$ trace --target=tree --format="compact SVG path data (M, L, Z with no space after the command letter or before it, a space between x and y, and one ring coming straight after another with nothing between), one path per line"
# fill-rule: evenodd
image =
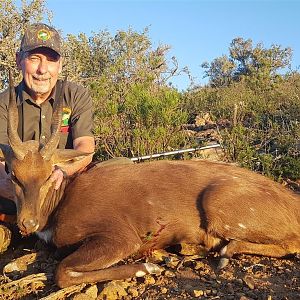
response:
M17 79L19 74L16 68L15 59L15 55L18 50L20 45L21 37L29 24L42 21L45 15L50 23L51 18L51 13L45 6L46 0L34 0L30 1L22 0L20 9L15 3L15 1L9 0L0 0L0 91L7 86L8 76L7 72L8 68L12 68L14 71L14 77Z
M245 81L251 86L258 85L264 88L270 87L271 86L282 79L279 71L290 66L292 55L292 51L290 47L283 48L278 45L273 45L269 48L265 48L261 42L254 47L251 39L245 40L243 38L237 37L231 43L229 49L229 56L224 55L221 57L215 59L210 63L206 62L201 65L205 70L205 76L210 78L210 86L217 87L227 86L234 82Z
M147 28L140 34L129 29L128 31L118 31L114 37L105 32L95 35L88 40L90 44L90 52L86 51L84 57L92 57L92 63L93 67L85 68L85 74L89 74L86 79L92 92L95 106L95 134L99 147L98 157L125 156L142 155L165 150L169 147L176 147L179 140L184 143L184 138L179 126L185 121L186 114L180 110L180 94L168 85L168 79L176 74L177 70L175 59L173 59L174 67L169 67L166 57L169 47L163 44L152 50Z
M178 65L175 56L171 58L172 67L170 67L170 62L167 62L166 55L170 48L168 45L161 45L154 49L151 48L151 42L148 36L148 28L145 28L143 32L139 33L129 29L126 31L120 30L113 36L107 31L101 31L88 37L82 32L77 36L69 34L64 42L65 62L65 73L75 80L87 83L100 78L104 73L109 74L114 74L114 84L124 82L124 85L135 82L141 82L147 79L158 84L167 84L170 77L175 76L184 71L178 69Z

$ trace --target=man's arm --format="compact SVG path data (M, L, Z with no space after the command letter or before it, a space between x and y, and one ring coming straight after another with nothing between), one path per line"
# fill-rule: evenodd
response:
M95 142L94 137L88 136L77 137L73 142L73 149L88 153L93 153L95 149ZM92 160L93 155L91 154L85 158L80 161L80 164L75 163L71 164L67 167L64 168L64 172L69 176L74 174L79 171L85 168ZM58 168L53 171L52 178L53 181L56 181L55 189L59 188L63 179L64 174L62 170Z

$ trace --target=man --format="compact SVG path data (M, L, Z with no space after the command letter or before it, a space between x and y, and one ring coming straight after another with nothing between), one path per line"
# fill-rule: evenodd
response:
M23 76L23 80L16 88L16 98L19 114L19 119L18 132L22 141L33 140L37 140L45 145L51 134L51 121L54 103L60 92L61 82L57 79L62 70L61 43L61 39L58 32L53 28L45 24L38 23L30 26L25 32L21 42L20 50L16 56L16 63ZM90 153L94 152L94 138L92 132L92 101L86 89L71 82L67 82L64 93L62 123L59 148L71 148L85 152ZM12 208L8 201L2 198L13 199L11 184L10 179L5 170L4 163L0 163L0 213L6 213L6 208L11 213ZM0 96L0 143L4 144L8 144L7 131L7 111L9 96L9 91L7 88ZM58 189L63 179L63 172L58 168L54 168L52 175L52 180L55 181L55 188ZM78 167L70 166L66 171L67 175L71 175L78 171ZM91 162L92 156L87 156L85 163L87 165ZM1 231L0 233L0 245L1 243Z

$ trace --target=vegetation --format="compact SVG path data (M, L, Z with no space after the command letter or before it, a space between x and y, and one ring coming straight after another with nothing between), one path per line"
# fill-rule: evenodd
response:
M210 83L205 86L195 86L182 94L169 84L171 78L187 70L179 70L176 58L167 59L169 48L166 44L153 49L147 27L143 32L139 33L129 29L125 31L120 30L113 37L107 30L94 33L89 37L82 33L76 36L68 34L64 41L64 75L68 74L69 79L85 85L90 89L94 102L95 118L95 133L97 144L96 158L102 160L115 156L136 156L196 145L194 141L182 129L182 125L193 120L199 114L208 113L216 123L225 119L230 126L219 130L220 141L224 146L227 160L237 162L246 167L263 173L277 180L287 177L294 180L300 179L300 74L290 69L292 49L276 45L266 48L261 44L253 45L251 39L235 38L229 46L229 54L202 64ZM44 0L22 1L22 7L18 8L13 0L0 0L0 90L7 86L7 67L15 67L15 53L18 49L21 35L30 23L43 20L50 23L52 13L48 11ZM15 68L16 81L20 79L18 72Z
M44 0L33 0L28 3L24 0L21 1L21 7L19 8L13 0L0 0L0 91L7 85L8 77L7 69L11 67L14 71L14 75L17 79L21 79L15 65L15 55L19 48L21 37L29 24L42 21L46 15L45 23L51 19L51 12L46 8Z
M230 120L232 126L220 132L226 154L228 160L237 162L246 167L263 173L275 179L286 177L296 179L300 177L299 159L300 149L300 100L300 80L299 73L290 71L280 74L280 69L290 66L292 49L273 45L268 49L264 48L262 44L253 47L251 39L246 41L241 38L237 38L232 41L229 50L230 56L223 56L203 65L210 80L208 87L196 88L185 96L184 104L185 110L196 114L202 111L209 112L215 120L223 119Z

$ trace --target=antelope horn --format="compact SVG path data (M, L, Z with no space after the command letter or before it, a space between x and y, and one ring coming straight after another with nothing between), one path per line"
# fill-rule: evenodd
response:
M62 116L63 100L65 88L67 81L67 76L66 76L63 82L60 93L58 99L56 99L54 106L54 111L52 117L51 136L49 140L45 146L40 150L40 154L42 155L44 159L49 160L53 154L58 145L60 137L61 120Z
M17 131L18 125L18 112L16 102L15 90L12 75L11 69L9 69L9 95L8 116L8 125L7 130L9 143L13 151L15 156L18 160L22 160L26 154L27 152L23 149L23 144L19 136Z

